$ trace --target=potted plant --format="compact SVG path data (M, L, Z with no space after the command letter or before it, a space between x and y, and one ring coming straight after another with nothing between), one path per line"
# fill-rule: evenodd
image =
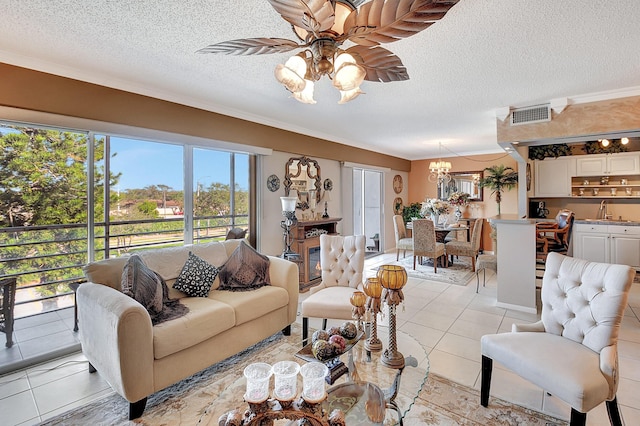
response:
M498 209L498 215L502 214L501 213L500 205L502 200L502 191L513 189L518 182L518 174L513 168L502 165L495 165L484 169L485 173L484 178L479 181L479 186L482 188L486 187L492 191L491 195L496 194L496 201Z

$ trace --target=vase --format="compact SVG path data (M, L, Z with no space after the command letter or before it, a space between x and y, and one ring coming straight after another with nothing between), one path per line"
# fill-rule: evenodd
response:
M455 212L454 214L456 222L458 222L460 219L462 215L462 213L459 205L455 207Z
M435 213L432 213L431 216L431 220L435 223L433 224L437 227L439 223L439 214Z

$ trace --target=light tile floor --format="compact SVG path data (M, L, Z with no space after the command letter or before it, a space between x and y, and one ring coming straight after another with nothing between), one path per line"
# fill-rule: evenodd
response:
M488 274L486 287L475 293L475 278L464 286L452 285L410 278L405 288L404 310L399 308L398 326L418 339L429 351L430 371L465 385L479 389L480 373L480 338L483 334L509 331L513 322L524 323L538 320L538 316L495 307L496 283L495 274ZM109 385L96 374L88 374L86 361L80 352L72 355L0 377L0 423L4 425L30 425L113 393ZM617 396L626 426L640 424L640 292L640 284L633 284L620 335L619 348L621 379ZM496 364L492 382L491 395L568 420L570 407ZM591 411L587 417L587 425L609 425L605 409L603 405ZM366 259L366 274L372 276L377 265L394 260L395 253ZM311 327L319 327L320 321L311 320Z

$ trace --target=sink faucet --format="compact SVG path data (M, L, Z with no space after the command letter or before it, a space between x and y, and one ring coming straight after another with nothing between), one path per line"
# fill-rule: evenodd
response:
M607 211L607 205L606 200L602 200L597 214L597 219L602 219L607 220L612 218L612 215L608 214Z

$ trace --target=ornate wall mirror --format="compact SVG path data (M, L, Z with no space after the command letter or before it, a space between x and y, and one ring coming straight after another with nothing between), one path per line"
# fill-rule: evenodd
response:
M311 203L320 204L321 196L322 183L319 164L315 161L304 156L302 157L294 157L289 159L285 166L285 177L283 183L285 191L285 195L289 196L291 190L296 190L298 198L297 209L305 210L311 207Z
M483 171L474 171L472 172L450 172L451 180L448 182L444 181L441 185L438 186L438 198L444 200L448 199L451 194L455 192L464 192L470 194L469 201L483 201L483 192L478 183L483 177Z

